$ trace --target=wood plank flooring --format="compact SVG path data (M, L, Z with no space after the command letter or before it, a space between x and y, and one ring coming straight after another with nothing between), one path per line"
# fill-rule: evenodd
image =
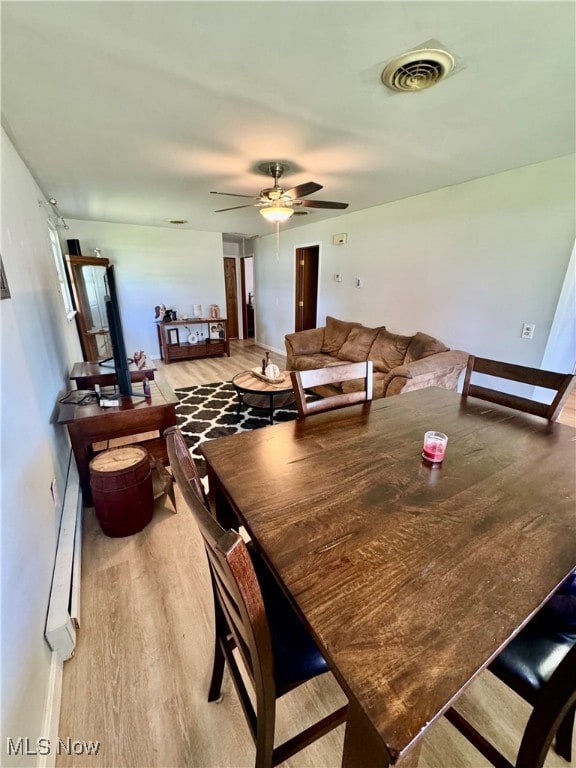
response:
M103 535L91 509L86 510L84 524L81 624L75 657L65 663L60 731L61 739L100 741L99 754L90 756L61 754L57 759L58 768L242 768L254 765L255 751L234 690L226 674L221 703L208 704L206 697L212 658L212 604L206 559L194 521L177 496L179 512L175 512L166 498L158 500L153 521L144 531L128 538L112 539ZM513 760L515 747L529 712L529 707L488 673L483 673L460 699L459 708ZM232 342L232 357L180 362L158 367L158 372L173 388L229 379L238 371L258 365L264 353L251 342ZM343 695L333 678L326 675L287 695L279 701L277 738L284 738L341 703ZM420 768L484 768L488 765L448 723L441 719L425 739L419 764ZM288 768L336 768L340 764L344 727L340 727L284 764ZM557 768L568 764L551 751L546 766ZM273 361L281 367L286 361L274 354Z

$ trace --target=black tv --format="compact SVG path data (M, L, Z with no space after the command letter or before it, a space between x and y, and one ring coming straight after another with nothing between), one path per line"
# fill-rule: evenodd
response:
M114 367L116 373L118 389L121 395L131 396L135 394L132 390L128 356L127 358L116 286L114 266L110 265L106 269L105 281L107 290L104 299L106 310L109 331L113 354Z

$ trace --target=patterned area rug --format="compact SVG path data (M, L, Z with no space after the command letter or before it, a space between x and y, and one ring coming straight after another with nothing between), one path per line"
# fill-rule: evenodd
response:
M244 406L238 419L237 414L238 401L235 390L230 382L220 382L211 384L193 386L174 390L180 401L176 408L178 424L197 463L200 476L205 477L205 463L198 449L201 442L249 430L270 426L269 416L266 410ZM274 411L274 423L289 421L297 417L296 406L287 406Z

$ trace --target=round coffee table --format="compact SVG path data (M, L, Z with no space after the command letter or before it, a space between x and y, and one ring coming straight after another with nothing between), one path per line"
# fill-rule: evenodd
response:
M289 371L281 371L280 376L283 380L277 383L273 384L257 377L250 371L245 371L235 375L232 382L238 398L237 417L239 418L243 406L248 406L268 411L271 425L273 422L274 410L293 404L295 399Z

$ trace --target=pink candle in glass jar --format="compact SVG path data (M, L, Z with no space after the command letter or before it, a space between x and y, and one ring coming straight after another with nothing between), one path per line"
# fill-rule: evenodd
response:
M425 433L423 446L422 457L427 461L434 463L442 462L445 456L448 438L444 433L433 431L429 431Z

